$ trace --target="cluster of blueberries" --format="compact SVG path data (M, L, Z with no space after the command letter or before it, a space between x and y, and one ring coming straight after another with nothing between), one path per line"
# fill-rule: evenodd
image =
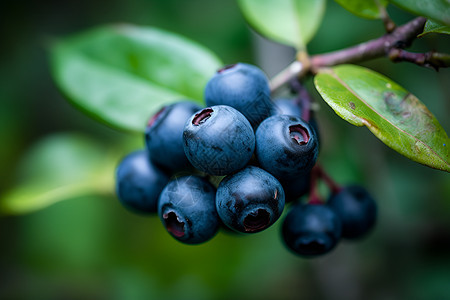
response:
M157 213L168 232L176 239L187 244L199 244L211 239L223 225L237 232L250 234L264 230L280 219L286 203L293 202L283 222L282 235L286 245L298 255L313 256L326 253L333 249L341 238L357 238L366 234L374 225L376 213L375 202L363 187L347 186L334 191L326 203L311 202L305 203L296 200L308 193L311 187L311 175L319 153L319 141L317 125L314 120L306 121L301 118L301 106L293 99L281 99L272 101L267 76L258 68L250 64L238 63L219 70L207 83L204 94L207 107L203 108L192 101L185 100L164 107L149 120L145 133L146 149L133 152L121 161L116 171L116 192L121 203L130 210L143 213Z

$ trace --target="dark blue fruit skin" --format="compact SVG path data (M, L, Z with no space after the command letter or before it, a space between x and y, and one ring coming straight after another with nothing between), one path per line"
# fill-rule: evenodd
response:
M157 213L157 203L159 195L169 180L169 176L149 159L149 155L147 151L143 150L138 150L127 155L119 164L116 170L116 193L122 205L133 212L148 213Z
M204 94L206 105L210 106L217 105L226 105L234 107L246 117L254 128L255 128L265 119L271 115L274 107L270 97L270 89L268 79L262 70L255 66L244 63L239 63L225 67L220 70L210 79L205 88Z
M285 194L286 202L290 202L294 201L303 196L307 194L310 190L311 179L310 172L307 172L296 177L292 179L281 181L279 182L282 184Z
M310 172L317 160L319 145L317 136L314 129L306 122L299 117L284 115L275 115L263 121L258 128L256 132L256 146L255 153L261 167L273 175L281 181L290 180ZM291 131L295 133L296 128L300 128L300 131L306 134L308 138L302 140L305 144L300 144L291 138Z
M215 208L215 199L216 189L204 178L192 175L173 179L169 182L160 195L158 206L158 214L165 227L173 237L181 242L188 244L197 244L202 243L212 238L218 231L220 224L220 220Z
M183 145L183 130L187 119L193 115L197 111L201 109L199 105L186 99L185 101L179 102L166 106L151 118L145 130L145 140L147 148L152 158L156 163L173 172L189 168L190 164L184 152Z
M341 221L337 215L332 209L325 205L317 204L296 204L289 212L284 220L282 228L282 238L290 250L299 255L307 257L311 257L321 255L330 252L336 246L340 239L342 227Z
M251 166L247 166L246 168L234 174L225 177L218 186L216 197L216 206L218 214L225 225L234 230L244 233L253 233L261 231L272 225L280 216L284 208L285 198L283 188L276 178L267 172L257 167Z
M279 98L281 99L275 99L273 100L274 106L273 114L271 115L278 115L276 114L285 115L289 115L301 117L302 113L302 110L300 104L296 103L295 99L283 98Z
M376 222L377 210L376 203L372 197L365 188L355 185L351 185L342 188L338 193L331 195L327 203L337 214L341 218L343 225L342 237L348 239L357 239L366 235L374 226Z
M255 138L253 130L247 119L239 112L235 109L231 107L223 105L219 105L203 109L192 116L186 123L183 134L184 150L187 157L194 167L202 171L212 175L226 175L236 171L244 167L248 162L252 156L255 146ZM199 119L206 115L208 116L196 125Z
M306 172L292 179L280 181L284 189L286 198L286 202L290 202L294 201L299 198L308 193L310 189L310 172ZM275 99L274 102L275 109L274 114L295 116L296 117L301 117L302 113L302 109L300 104L296 103L296 99L280 98L282 99ZM313 126L317 134L317 129L314 125L316 124L313 118L309 123Z
M295 99L283 98L279 98L281 99L274 99L274 104L275 108L272 115L278 115L276 114L283 115L281 114L294 116L298 117L302 117L302 109L301 104L297 103ZM313 114L311 113L310 119L308 122L314 129L316 133L318 138L319 144L320 146L320 133L317 121Z

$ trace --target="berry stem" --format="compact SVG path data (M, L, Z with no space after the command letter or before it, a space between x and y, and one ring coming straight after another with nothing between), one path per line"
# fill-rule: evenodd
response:
M295 79L291 81L291 88L294 93L298 95L295 99L295 104L301 108L301 118L306 121L309 122L309 121L311 117L311 107L312 99L307 90L304 86L298 79Z
M278 74L270 80L270 89L272 93L273 93L278 90L288 82L289 82L299 77L301 77L307 73L309 71L303 66L305 65L301 62L296 60L297 61L292 62L287 68L283 70Z
M328 173L327 174L323 167L317 164L315 167L319 176L325 183L333 194L337 193L343 188L335 182Z
M311 106L312 100L308 92L304 86L301 87L303 88L299 91L298 96L298 97L302 104L301 118L307 122L309 122L311 118Z
M387 33L391 33L392 32L396 29L396 25L395 23L390 17L387 11L385 6L381 5L379 2L379 0L376 0L376 3L378 7L381 14L381 18L383 22L383 24Z
M310 190L310 192L308 200L308 204L314 204L312 205L322 204L324 203L320 196L318 192L317 185L318 187L319 171L320 171L315 165L311 171Z

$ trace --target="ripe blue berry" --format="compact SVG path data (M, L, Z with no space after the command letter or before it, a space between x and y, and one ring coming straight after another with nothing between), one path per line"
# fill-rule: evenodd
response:
M337 215L332 209L325 205L307 204L298 204L293 207L284 220L282 228L282 236L285 243L291 251L299 255L308 257L320 255L327 253L335 247L340 239L342 226L341 221Z
M178 102L164 107L150 119L145 132L145 138L147 149L155 162L171 171L178 171L189 167L190 165L183 149L183 131L186 120L202 107L193 102L187 101Z
M121 161L116 170L116 193L122 205L134 212L151 213L156 213L158 197L170 178L165 173L149 159L148 151L140 150L128 155Z
M160 195L158 207L158 213L160 218L168 232L176 239L187 244L197 244L202 243L212 238L218 231L220 222L215 207L215 197L216 189L206 179L196 176L183 176L170 181Z
M292 179L286 180L281 180L280 182L282 185L285 192L286 202L291 202L307 194L310 191L311 177L310 171L300 175Z
M317 136L313 128L306 122L299 117L284 115L274 115L263 121L258 128L256 132L256 156L262 168L270 173L280 180L290 180L310 172L317 159L319 146Z
M284 208L285 200L283 188L276 178L267 172L259 168L253 166L249 166L244 169L234 174L225 177L218 186L216 197L216 205L218 214L225 225L237 231L245 233L253 233L261 231L272 225L280 216Z
M276 114L284 115L288 115L301 117L302 113L301 105L295 101L295 99L282 98L280 99L274 99L273 104L274 102L274 106L273 115L278 115Z
M302 113L303 109L301 103L298 103L297 99L292 99L283 98L279 99L275 99L274 102L275 109L272 115L288 115L298 117L302 117ZM310 112L310 119L308 122L314 129L317 135L317 138L320 145L320 133L316 119L313 114L313 112Z
M376 204L374 200L367 190L360 186L353 185L344 187L338 192L331 195L327 203L335 211L342 221L343 226L342 235L343 238L351 239L355 239L363 237L366 234L374 227L376 221L377 209Z
M273 104L270 98L270 90L268 80L265 74L257 67L249 64L241 63L231 65L219 70L209 81L206 86L204 95L207 106L220 105L225 105L232 106L243 114L255 129L263 120L271 115L273 108Z
M187 122L183 133L184 147L185 154L194 167L202 171L212 175L226 175L236 171L244 167L250 159L253 153L255 145L255 139L253 130L247 119L235 109L229 106L222 105L218 105L203 109L192 116Z

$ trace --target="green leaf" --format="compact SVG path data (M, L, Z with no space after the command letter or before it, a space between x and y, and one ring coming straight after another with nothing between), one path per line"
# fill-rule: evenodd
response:
M113 25L92 30L64 40L53 47L52 58L53 77L59 87L69 100L81 109L97 119L113 127L131 131L143 132L148 119L164 105L187 98L203 103L203 89L209 79L222 64L217 57L208 50L183 37L154 28L140 27L129 25Z
M339 4L346 9L357 16L369 19L379 19L383 17L384 11L387 5L388 1L386 0L334 0Z
M0 213L5 214L22 214L38 210L60 201L88 195L103 195L112 193L114 185L114 170L117 160L105 154L105 149L97 145L92 141L82 136L75 134L60 134L51 136L42 140L27 153L18 169L20 182L15 188L3 195L0 201Z
M446 26L433 21L434 20L427 20L426 24L425 25L423 33L422 33L419 35L418 36L420 37L430 33L435 33L450 34L450 26Z
M375 72L362 67L351 65L341 65L333 68L321 70L314 78L316 88L324 99L341 118L356 126L366 126L382 141L394 150L415 161L440 170L450 171L449 154L450 141L446 133L437 120L421 101L393 81Z
M426 17L434 20L445 25L450 26L450 2L447 0L388 0L392 3L401 8L414 14Z
M299 50L303 50L305 46L312 38L316 32L321 22L325 8L325 0L238 0L241 10L247 20L253 28L264 36L275 41L295 47Z

